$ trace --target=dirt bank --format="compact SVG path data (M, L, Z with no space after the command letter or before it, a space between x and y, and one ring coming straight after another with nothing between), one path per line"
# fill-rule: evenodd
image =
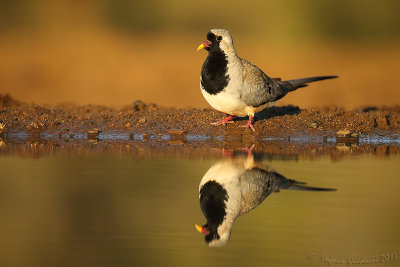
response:
M0 119L3 135L9 136L16 133L62 135L86 134L90 130L97 129L103 133L162 134L169 133L176 134L170 130L184 131L191 134L199 134L207 136L223 136L228 139L243 138L250 138L259 139L277 137L285 138L306 136L325 137L334 137L336 132L345 128L361 136L392 136L400 133L400 106L392 107L369 107L348 111L338 108L314 108L302 110L294 106L273 107L257 114L254 124L256 131L246 130L237 126L245 124L247 118L238 118L234 123L223 126L214 126L210 123L222 118L226 115L211 109L180 109L162 108L155 105L136 101L131 105L121 108L115 108L103 106L75 106L71 105L50 107L32 104L20 103L8 96L0 96Z

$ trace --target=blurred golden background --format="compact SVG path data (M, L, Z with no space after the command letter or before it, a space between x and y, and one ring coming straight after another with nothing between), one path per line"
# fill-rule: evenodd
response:
M205 40L206 33L212 28L226 28L232 33L238 54L262 68L269 76L289 79L320 75L340 75L339 79L321 82L295 92L281 100L279 104L293 104L302 107L334 105L351 108L367 105L394 105L400 103L400 94L398 82L400 61L400 2L387 0L321 1L316 0L252 1L213 1L153 0L141 1L113 0L55 1L16 0L0 2L0 94L8 93L20 101L42 104L74 103L79 104L126 105L137 99L165 106L184 107L208 107L199 90L199 77L202 63L206 56L205 52L196 52L197 46Z

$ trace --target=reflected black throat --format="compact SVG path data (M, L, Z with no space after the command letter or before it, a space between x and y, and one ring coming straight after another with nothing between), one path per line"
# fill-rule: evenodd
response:
M226 207L225 203L228 199L227 191L218 183L215 181L209 181L203 185L200 191L200 203L201 209L207 220L209 226L213 225L216 226L220 225L223 221L226 215L226 210L225 212Z

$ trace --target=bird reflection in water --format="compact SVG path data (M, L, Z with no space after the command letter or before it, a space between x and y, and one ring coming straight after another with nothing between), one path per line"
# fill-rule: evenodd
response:
M236 218L249 212L260 204L272 193L277 193L282 189L312 191L334 191L337 189L306 186L305 183L289 179L278 173L271 167L263 165L255 160L250 150L247 157L234 157L223 160L213 165L205 174L200 182L199 189L200 207L207 221L203 226L195 225L197 230L204 235L206 243L211 247L217 247L225 245L228 241Z

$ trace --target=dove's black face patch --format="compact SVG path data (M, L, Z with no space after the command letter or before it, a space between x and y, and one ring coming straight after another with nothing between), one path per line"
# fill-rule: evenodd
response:
M207 224L203 226L208 229L210 233L205 237L205 241L208 243L213 240L220 238L217 231L218 226L222 223L226 215L226 206L224 202L228 200L228 196L226 191L220 184L215 181L209 181L203 185L200 191L200 203L201 209L203 213L207 220Z
M211 41L212 43L213 39L214 41L216 37L214 33L210 32L208 32L207 36L207 40Z
M209 230L209 234L204 237L206 243L210 243L211 241L216 239L220 239L220 237L217 231L218 225L209 225L207 222L206 224L201 227L208 229Z
M220 239L220 237L217 232L217 227L213 226L208 228L210 232L209 233L209 234L204 237L206 243L210 243L212 241L216 239Z
M222 39L222 36L218 36L211 32L210 31L207 35L207 40L211 42L211 46L204 48L208 51L221 51L219 45Z
M207 34L207 38L211 43L210 47L206 47L206 49L209 53L203 65L201 73L201 84L207 93L214 95L222 91L227 85L230 78L227 74L227 66L228 62L225 53L220 49L219 45L222 40L217 40L217 37L214 33L210 32Z

